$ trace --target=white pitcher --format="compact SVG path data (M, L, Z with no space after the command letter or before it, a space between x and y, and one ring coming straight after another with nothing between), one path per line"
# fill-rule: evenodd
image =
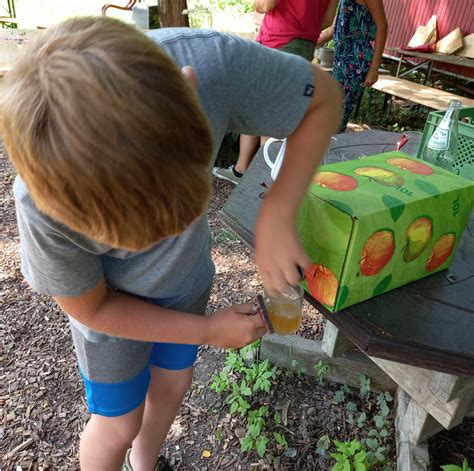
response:
M271 178L275 181L277 177L284 158L286 147L286 139L281 139L269 138L265 143L263 147L263 153L265 161L271 170ZM283 143L274 162L270 158L268 154L268 149L270 145L275 142L283 142Z

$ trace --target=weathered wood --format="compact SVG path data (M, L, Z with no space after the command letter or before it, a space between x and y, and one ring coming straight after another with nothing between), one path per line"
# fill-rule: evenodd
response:
M322 349L322 341L304 339L293 336L265 335L262 340L260 356L264 359L268 358L271 362L288 369L293 367L292 362L296 360L296 369L304 368L309 375L316 376L315 364L320 360L329 365L329 371L325 378L330 381L347 384L357 388L361 385L358 376L361 372L371 379L372 388L377 391L395 391L397 385L366 356L359 352L348 353L342 358L329 358Z
M451 93L397 77L389 76L384 76L379 78L372 88L379 91L437 110L447 109L451 100L455 99L462 102L463 106L474 107L474 100Z
M397 471L425 471L429 469L429 454L428 445L422 445L418 444L420 438L424 438L434 434L443 428L434 419L421 408L416 403L411 397L400 388L398 388L396 398L397 407L396 411L395 428L397 455ZM429 429L432 433L427 433Z
M342 333L336 326L327 320L326 320L324 332L324 336L322 342L322 350L331 358L344 356L344 354L351 352L357 351L357 347L345 336Z
M453 375L436 372L429 370L382 359L373 357L372 360L419 404L425 411L431 415L445 428L449 429L459 424L467 413L474 398L474 391L468 387L461 395L449 401L447 400L452 397L455 389L459 394L459 389L458 380L462 383L464 388L467 386L463 379Z

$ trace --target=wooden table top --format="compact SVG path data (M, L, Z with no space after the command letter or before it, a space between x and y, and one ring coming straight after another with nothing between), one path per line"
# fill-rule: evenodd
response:
M425 278L345 309L337 313L330 313L307 293L305 298L341 330L352 342L368 355L453 374L473 376L474 369L474 219L471 218L450 269ZM233 192L221 211L222 220L248 245L252 245L255 220L262 200L259 196L265 190L261 183L271 184L269 167L265 163L260 149L242 180ZM332 145L328 162L337 162L393 150L401 134L382 131L366 131L336 135L338 141ZM410 141L402 150L415 156L422 136L418 133L407 133ZM278 152L279 145L270 146L270 154Z
M385 50L401 55L411 57L416 57L425 59L430 60L434 62L442 62L458 66L474 68L474 59L453 54L446 54L434 52L430 53L426 53L415 51L406 50L396 47L390 47Z
M460 101L464 107L474 107L474 99L472 99L416 83L402 78L390 76L381 76L373 86L374 89L387 93L436 110L440 110L447 109L451 100L456 99Z

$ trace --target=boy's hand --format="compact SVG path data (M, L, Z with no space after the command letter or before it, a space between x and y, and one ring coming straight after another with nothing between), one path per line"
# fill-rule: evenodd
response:
M311 264L310 260L302 248L295 226L295 218L290 214L285 215L282 211L270 204L264 204L258 217L255 232L255 261L259 269L263 284L267 291L284 293L288 291L289 286L297 286L302 277L297 267L303 268Z
M219 310L213 313L208 319L208 337L206 343L217 347L230 348L240 348L252 343L264 335L267 331L264 323L260 315L256 314L256 309L254 305L250 304L240 304L231 306L225 309Z

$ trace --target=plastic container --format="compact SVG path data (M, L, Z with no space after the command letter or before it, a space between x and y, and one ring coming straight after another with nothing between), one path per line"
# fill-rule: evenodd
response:
M460 109L460 114L458 126L458 156L453 168L455 173L474 181L474 107L465 107ZM438 125L442 121L445 111L436 111L429 114L425 125L421 142L418 150L417 157L423 159L423 152L426 145Z

